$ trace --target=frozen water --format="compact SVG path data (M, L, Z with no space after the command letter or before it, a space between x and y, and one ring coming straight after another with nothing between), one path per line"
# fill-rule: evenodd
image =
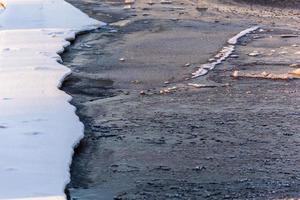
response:
M83 135L83 125L75 114L75 108L69 104L70 96L61 91L57 88L66 75L70 73L69 69L57 62L61 60L57 53L63 52L64 48L70 44L67 40L73 39L78 32L99 27L105 24L92 19L63 0L4 0L6 9L0 12L0 142L0 199L11 199L58 200L65 199L64 190L65 185L69 180L69 167L74 146Z

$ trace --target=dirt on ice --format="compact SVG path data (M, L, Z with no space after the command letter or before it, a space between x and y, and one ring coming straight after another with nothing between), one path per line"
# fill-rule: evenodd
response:
M85 126L85 137L76 149L71 168L71 181L66 189L69 199L90 200L128 199L132 200L149 199L195 200L202 199L300 199L300 123L300 97L297 71L300 67L300 54L299 9L279 6L271 7L237 1L220 0L202 1L179 0L149 1L127 1L67 0L96 19L109 23L106 27L79 36L63 55L64 64L71 68L73 72L64 82L62 89L72 95L73 99L71 103L77 107L77 113ZM217 53L226 45L229 38L252 26L261 26L258 30L240 39L233 54L229 58L205 75L192 79L192 75L202 64L213 62ZM299 7L298 1L293 2Z

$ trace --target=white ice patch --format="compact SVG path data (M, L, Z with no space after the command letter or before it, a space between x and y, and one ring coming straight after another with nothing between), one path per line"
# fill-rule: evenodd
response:
M196 78L200 76L206 75L209 71L214 69L216 66L220 64L224 61L233 53L235 49L235 45L236 45L239 39L250 33L251 33L259 28L259 26L255 26L253 27L252 27L243 31L236 35L232 38L227 41L228 45L224 47L223 48L216 56L215 54L215 61L208 63L202 64L198 69L198 70L192 73L192 78Z
M92 19L77 9L62 0L4 0L6 9L0 13L0 147L0 199L10 199L65 200L64 187L69 181L69 167L74 146L83 135L83 125L75 114L75 108L68 103L71 97L58 89L64 77L71 72L68 68L58 63L61 59L57 53L63 52L64 48L71 43L65 40L74 39L76 33L100 27L105 24Z
M232 45L236 45L239 39L250 33L253 33L251 32L255 31L261 27L257 26L254 26L252 27L251 27L247 29L242 31L238 34L232 38L228 40L228 44Z

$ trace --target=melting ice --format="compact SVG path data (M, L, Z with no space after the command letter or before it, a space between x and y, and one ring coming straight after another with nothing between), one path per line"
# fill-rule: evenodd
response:
M65 185L69 180L69 167L74 146L83 135L83 127L75 113L75 108L68 103L70 97L57 88L66 75L70 73L69 69L57 62L60 58L57 53L61 53L65 47L70 43L66 40L74 39L76 33L85 30L97 28L105 24L92 19L77 9L62 0L1 0L6 8L0 12L0 199L13 199L56 200L65 199L64 190Z

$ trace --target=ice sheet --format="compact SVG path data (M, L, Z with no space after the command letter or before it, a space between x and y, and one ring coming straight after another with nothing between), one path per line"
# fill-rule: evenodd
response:
M90 18L79 10L62 0L4 0L6 9L0 12L0 199L9 199L60 200L65 199L64 188L69 179L69 167L74 146L83 135L83 125L75 114L75 108L69 104L70 96L61 91L57 88L65 76L69 74L70 70L57 62L61 59L57 53L61 53L65 47L70 44L67 40L74 39L76 32L97 28L105 24Z

